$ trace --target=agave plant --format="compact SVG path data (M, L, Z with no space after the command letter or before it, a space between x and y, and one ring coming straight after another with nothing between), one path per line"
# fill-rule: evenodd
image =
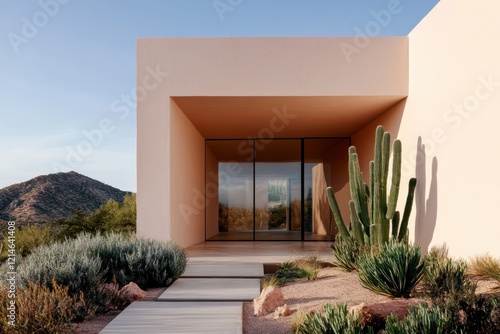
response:
M360 255L358 276L361 283L364 287L378 294L393 297L400 297L409 298L411 293L422 278L424 271L424 263L421 259L421 254L419 246L403 243L391 241L381 246L379 250L374 249L369 253Z

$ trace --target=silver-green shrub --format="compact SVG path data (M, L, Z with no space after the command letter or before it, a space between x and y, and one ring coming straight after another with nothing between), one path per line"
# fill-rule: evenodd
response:
M18 267L17 272L19 282L25 286L30 282L40 282L50 287L53 277L58 284L68 287L68 293L72 296L76 295L81 291L86 295L96 287L100 280L102 274L101 267L101 259L97 256L86 251L67 242L63 242L41 247L24 259Z
M108 308L110 294L100 288L102 284L115 282L122 286L134 281L143 289L159 286L168 286L184 272L187 262L187 257L185 251L173 242L163 242L152 240L128 237L114 233L106 235L96 235L82 234L74 239L69 239L39 248L20 262L17 268L17 278L20 286L26 286L30 283L38 282L52 289L53 278L57 284L67 287L69 296L76 296L82 292L88 305L95 306L97 312L104 311ZM0 270L3 273L7 271L5 264ZM84 311L81 318L85 317Z
M125 255L128 265L128 274L130 279L143 288L162 286L168 286L179 277L185 270L187 263L187 257L185 251L176 244L172 242L162 242L146 239L131 239L131 252Z

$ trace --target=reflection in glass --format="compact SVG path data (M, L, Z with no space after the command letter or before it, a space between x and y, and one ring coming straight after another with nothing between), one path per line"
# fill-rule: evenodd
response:
M206 240L332 240L337 231L326 197L326 187L332 185L344 195L347 188L347 165L346 156L349 140L345 138L322 138L318 139L279 139L263 141L253 140L206 140ZM302 199L304 212L302 216Z
M292 140L274 140L261 147L256 153L255 172L255 195L256 231L268 231L268 233L256 233L256 240L280 239L301 240L301 162L301 141L297 139Z

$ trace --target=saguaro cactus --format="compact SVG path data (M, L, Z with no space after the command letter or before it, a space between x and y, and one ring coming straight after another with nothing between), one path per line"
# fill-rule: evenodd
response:
M374 150L374 160L370 162L370 184L364 183L355 146L349 147L349 179L351 199L349 203L350 213L350 231L344 223L332 188L327 187L327 194L330 206L334 215L335 221L342 236L348 238L353 238L359 245L381 245L389 241L390 237L401 241L406 238L408 222L412 207L416 181L415 177L409 180L409 188L402 220L399 213L396 209L399 192L401 176L401 158L402 146L400 140L394 140L392 150L392 176L390 192L387 186L390 156L390 134L384 131L383 126L378 126L376 130Z

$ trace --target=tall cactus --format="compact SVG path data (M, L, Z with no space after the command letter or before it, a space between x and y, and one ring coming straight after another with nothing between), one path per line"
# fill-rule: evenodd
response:
M360 245L381 245L389 241L390 237L402 241L406 239L408 222L411 211L416 183L416 178L411 178L409 182L409 188L404 211L402 218L396 209L401 179L402 147L400 140L394 140L392 150L392 177L390 191L387 191L387 186L390 156L390 134L384 131L383 126L378 126L376 130L374 150L374 160L370 162L370 184L364 183L355 146L350 146L349 151L349 179L351 200L349 201L350 215L350 230L347 229L342 219L338 205L331 187L327 187L327 196L337 225L342 236L352 238Z

